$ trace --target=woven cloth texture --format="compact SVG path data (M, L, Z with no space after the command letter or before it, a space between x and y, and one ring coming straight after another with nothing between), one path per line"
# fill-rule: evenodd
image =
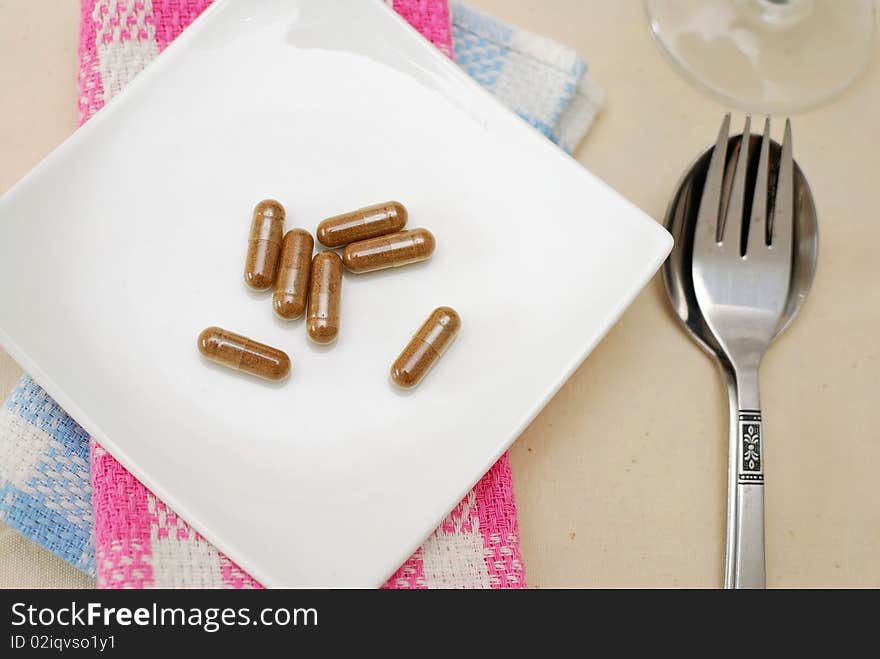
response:
M452 3L451 8L452 33L456 63L526 121L568 152L572 152L587 132L604 98L603 90L589 75L585 61L573 49L546 38L512 26L460 3Z
M82 570L92 574L95 570L92 542L91 484L88 467L88 434L64 412L46 392L25 375L19 381L0 411L0 517L6 524Z
M86 572L97 575L99 587L260 587L252 579L195 532L99 446L41 389L25 374L0 412L0 520ZM564 149L571 151L589 127L602 98L601 89L587 76L585 63L570 49L513 27L459 4L447 5L446 0L386 0L399 13L507 105ZM516 588L524 586L511 474L506 454L459 504L417 552L386 582L388 588ZM91 117L211 3L207 0L82 0L78 107L81 123Z

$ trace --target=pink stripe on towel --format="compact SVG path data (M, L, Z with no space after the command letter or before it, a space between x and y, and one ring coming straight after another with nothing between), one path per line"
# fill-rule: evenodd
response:
M446 0L393 0L392 6L398 13L417 29L442 52L451 58L453 54L452 47L451 24L448 4Z
M147 512L147 490L111 456L92 440L90 447L90 462L93 487L92 500L94 509L95 529L95 554L99 586L105 588L142 588L154 585L150 549L150 527Z
M165 1L152 1L152 19L155 29L155 38L160 52L172 41L206 8L211 4L211 0L165 0Z
M78 117L81 125L88 119L104 104L104 91L98 64L98 57L96 44L97 24L93 16L97 0L82 0L81 11L81 19L78 52L79 61L78 82L79 95L78 104Z

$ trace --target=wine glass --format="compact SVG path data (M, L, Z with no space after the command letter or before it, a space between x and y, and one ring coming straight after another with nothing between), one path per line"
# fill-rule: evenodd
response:
M871 57L875 27L873 0L643 0L652 31L660 47L691 81L720 97L727 103L749 111L764 113L787 113L815 106L834 98L860 77Z

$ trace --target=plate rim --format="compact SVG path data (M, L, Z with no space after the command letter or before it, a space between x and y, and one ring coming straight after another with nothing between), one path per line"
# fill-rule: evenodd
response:
M454 507L517 439L613 327L658 270L672 249L673 238L663 226L553 143L535 130L438 50L404 19L381 0L372 0L372 5L406 29L400 32L419 43L421 51L443 67L446 73L467 86L469 93L475 93L492 108L516 120L503 127L502 135L513 131L533 143L536 148L549 149L561 166L575 167L580 175L588 175L595 182L638 211L641 221L636 229L655 245L656 257L642 265L637 275L632 276L627 295L619 297L594 338L579 346L566 366L545 388L512 431L497 441L490 457L474 476L471 469L467 486L450 505ZM14 341L4 328L0 325L0 344L21 367L96 441L151 492L169 506L196 531L266 587L290 587L267 574L247 556L237 551L236 543L222 539L170 491L155 484L153 479L76 403L70 395ZM9 200L25 191L57 159L62 157L118 112L123 102L141 87L152 84L161 67L187 49L190 41L220 13L232 4L232 0L216 0L192 24L101 109L45 157L0 197L0 214ZM425 537L421 537L407 548L405 556L385 560L396 567L373 585L378 586L424 542ZM431 529L436 528L448 514L448 509L432 521ZM448 93L438 88L448 98Z

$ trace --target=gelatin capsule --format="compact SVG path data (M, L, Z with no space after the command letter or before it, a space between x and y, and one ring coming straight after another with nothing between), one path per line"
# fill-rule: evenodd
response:
M235 333L216 327L209 327L198 336L198 347L201 354L212 361L238 371L242 371L261 378L276 381L286 378L291 371L291 363L287 354L280 350L257 342Z
M294 229L287 232L283 238L279 265L273 298L273 309L278 316L287 320L293 320L301 317L305 312L309 286L314 241L310 233L302 229Z
M310 288L308 305L307 331L310 338L318 344L327 344L333 342L337 337L339 329L341 298L342 272L342 262L338 254L333 251L325 251L317 253L312 262Z
M317 237L319 242L328 247L339 247L355 242L400 231L406 224L408 215L406 209L401 203L394 201L364 207L354 211L325 219L317 227Z
M259 202L254 209L244 273L245 282L250 288L260 291L268 290L275 281L278 259L281 247L285 212L283 207L279 202L270 199Z
M433 234L425 228L418 228L349 244L344 250L343 259L346 268L355 273L363 273L393 267L397 267L426 260L432 256L436 243Z
M451 344L460 329L461 321L457 312L449 307L440 307L435 310L415 334L391 367L391 378L401 388L412 388L418 385Z

